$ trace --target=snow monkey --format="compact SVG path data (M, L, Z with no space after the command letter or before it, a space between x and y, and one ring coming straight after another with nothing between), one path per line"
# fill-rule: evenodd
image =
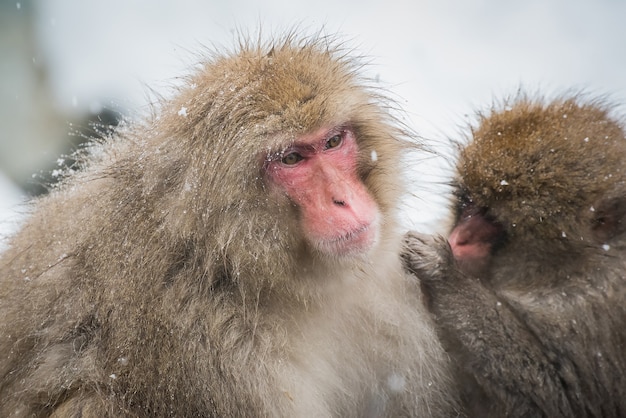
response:
M396 220L398 200L406 188L397 167L403 153L413 144L390 111L389 103L359 71L361 65L334 38L287 35L267 41L241 40L233 52L210 55L169 98L156 105L152 116L119 129L106 141L92 146L78 169L48 195L34 202L32 213L0 260L0 415L30 417L270 416L275 417L450 416L456 409L447 358L422 299L419 283L403 269L401 253L404 238Z
M626 141L623 126L604 102L578 96L566 96L549 102L523 97L480 117L480 124L472 133L472 139L460 153L455 184L455 223L447 241L411 234L407 236L409 251L404 255L409 268L419 275L442 341L455 360L467 389L464 394L469 416L520 417L626 417L626 221Z

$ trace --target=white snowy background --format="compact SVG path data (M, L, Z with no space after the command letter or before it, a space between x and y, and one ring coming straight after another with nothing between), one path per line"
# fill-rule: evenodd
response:
M265 35L298 26L304 32L338 33L373 63L369 71L394 95L406 112L405 122L423 137L442 143L445 137L455 136L477 108L486 108L494 98L514 94L520 85L550 94L581 88L596 94L607 95L616 103L626 103L626 0L390 0L384 1L362 0L267 0L177 0L165 1L143 0L75 0L0 1L0 88L0 155L5 164L0 166L0 231L11 231L16 227L12 218L24 193L7 179L17 177L16 170L37 172L44 163L58 159L50 142L58 140L58 123L51 129L46 112L61 120L62 130L70 130L69 120L108 106L128 115L147 107L149 88L162 93L194 60L193 55L207 45L232 45L236 29L254 33L261 27ZM428 230L443 213L437 194L444 194L436 183L444 178L436 169L438 162L431 159L415 166L415 192L418 198L408 212L413 222ZM27 76L30 70L44 68L47 90L40 89L41 76ZM30 39L26 43L19 18L27 13L32 17L25 23ZM17 29L7 32L11 24Z

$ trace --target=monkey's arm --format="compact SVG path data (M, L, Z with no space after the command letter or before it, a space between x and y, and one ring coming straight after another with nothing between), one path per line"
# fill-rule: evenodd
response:
M406 245L403 255L405 267L419 278L430 309L434 316L442 342L464 372L470 374L483 389L493 404L489 407L495 415L518 416L561 416L574 416L558 373L558 360L547 354L539 340L510 307L505 300L501 300L477 279L466 275L456 269L454 259L447 241L441 237L434 238L410 232L405 238ZM470 398L470 408L485 406L473 405Z

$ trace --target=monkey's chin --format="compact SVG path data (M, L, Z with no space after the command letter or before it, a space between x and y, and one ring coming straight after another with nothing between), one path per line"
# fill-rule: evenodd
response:
M371 249L375 247L379 240L379 226L376 220L369 224L361 226L350 231L328 238L316 240L315 246L317 250L325 255L343 258L344 257L352 257L368 253Z

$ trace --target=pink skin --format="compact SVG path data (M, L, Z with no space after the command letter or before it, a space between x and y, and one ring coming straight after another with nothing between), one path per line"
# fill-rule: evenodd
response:
M467 273L474 275L480 276L488 266L491 258L491 253L494 243L496 242L502 231L501 227L485 218L482 214L472 210L466 210L462 214L448 238L453 254L461 269Z
M348 128L339 127L332 129L321 129L301 137L291 146L268 161L266 168L270 180L282 190L301 211L302 225L305 235L314 248L326 254L342 256L367 252L377 241L379 211L377 205L357 174L358 147L354 132Z

